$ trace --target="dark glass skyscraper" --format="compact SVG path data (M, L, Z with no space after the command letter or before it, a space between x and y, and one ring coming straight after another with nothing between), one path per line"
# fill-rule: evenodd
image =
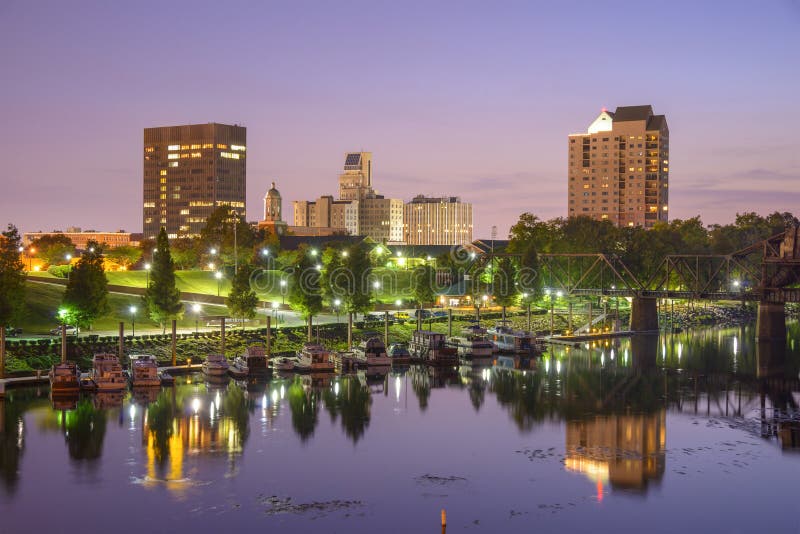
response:
M245 216L246 186L246 128L241 126L210 123L204 124L148 128L144 130L143 230L144 238L155 238L161 227L165 227L169 238L198 235L212 211L218 206L229 205L241 215Z

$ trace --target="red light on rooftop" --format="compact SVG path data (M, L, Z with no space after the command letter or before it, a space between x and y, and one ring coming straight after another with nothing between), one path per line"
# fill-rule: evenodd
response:
M607 108L606 107L602 107L601 110L601 112L607 112Z

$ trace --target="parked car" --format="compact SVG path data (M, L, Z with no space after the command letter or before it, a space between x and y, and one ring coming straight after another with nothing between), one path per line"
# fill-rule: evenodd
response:
M6 326L5 331L6 336L11 337L16 337L22 334L22 330L21 328L13 327L7 327Z
M422 309L417 309L414 314L415 318L428 319L432 317L432 313L428 310Z
M384 320L384 316L377 314L365 314L364 318L364 322L380 322Z
M432 311L432 317L436 318L447 317L448 315L449 314L445 311L442 310Z
M411 316L408 312L402 311L397 311L394 315L395 319L401 319L405 320L411 318Z
M77 335L78 331L77 327L73 326L67 325L66 330L67 335ZM61 335L61 324L55 328L52 329L48 332L52 335Z

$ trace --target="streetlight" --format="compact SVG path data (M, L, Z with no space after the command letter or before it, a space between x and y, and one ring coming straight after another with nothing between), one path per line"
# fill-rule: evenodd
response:
M313 248L309 250L311 251L310 252L311 256L316 257L318 252L317 251L317 250Z
M199 315L201 311L202 308L201 308L200 304L196 303L192 305L192 311L195 313L196 317L196 335L199 331Z
M333 302L337 317L337 325L339 322L339 308L341 304L341 300L337 298Z
M274 300L271 304L272 309L275 317L275 325L277 329L278 327L278 303Z
M221 280L223 277L223 275L221 271L216 271L214 276L217 280L218 283L218 287L217 296L220 296L220 292Z
M217 254L217 249L215 248L211 248L209 251L210 255L214 256L215 255Z
M285 289L287 285L287 283L285 279L281 279L280 282L281 291L282 299L282 304L286 305L285 304Z
M342 251L341 255L343 256L341 257L348 257L348 252L349 251L346 250Z
M135 316L137 309L137 307L133 305L129 306L129 311L131 315L132 327L132 336L136 337L135 336Z
M146 272L146 287L149 288L149 275L151 268L152 267L150 263L145 263L144 265L144 269Z

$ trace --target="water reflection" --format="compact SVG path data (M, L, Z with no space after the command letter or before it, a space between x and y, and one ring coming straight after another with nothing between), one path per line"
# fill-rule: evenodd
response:
M353 445L365 440L376 417L376 407L387 406L418 418L435 417L438 398L455 398L477 418L489 408L504 411L516 430L529 437L546 422L563 425L565 469L583 474L596 485L599 499L608 487L642 491L664 477L668 414L689 414L724 420L771 442L788 452L800 450L800 410L798 406L800 348L793 345L800 332L797 324L791 325L789 346L755 343L752 328L712 329L660 336L644 336L585 344L578 347L556 346L538 359L508 358L491 367L431 368L416 366L403 370L375 370L351 376L292 376L247 384L230 381L208 384L199 377L180 378L174 388L48 401L45 390L13 390L0 404L0 476L7 494L16 491L26 444L26 412L41 414L38 427L64 439L69 459L94 469L111 432L128 431L139 445L144 464L142 472L145 487L163 486L178 494L186 492L188 458L223 459L230 476L236 476L254 424L269 428L283 421L304 445L314 439L323 412Z

